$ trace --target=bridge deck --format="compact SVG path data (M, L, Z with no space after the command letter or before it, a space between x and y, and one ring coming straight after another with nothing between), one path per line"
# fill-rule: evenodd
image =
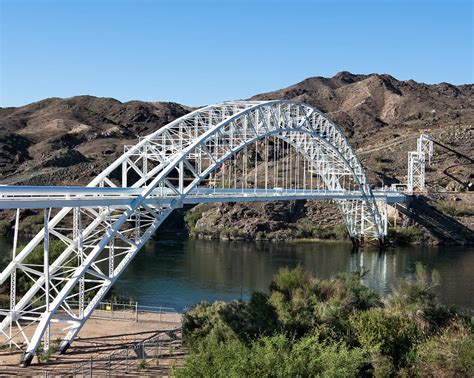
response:
M142 189L138 188L86 187L60 187L38 186L0 186L0 209L33 208L91 207L102 206L121 206L128 205L135 198L140 195ZM362 199L361 191L336 190L284 189L280 188L264 189L228 189L196 188L183 198L182 204L191 204L221 202L259 202L297 200L325 200ZM159 188L154 190L152 194L144 200L146 204L157 205L168 205L175 199L177 194L170 189L164 188ZM376 199L384 200L389 203L405 202L406 197L404 193L391 190L374 190L373 193Z

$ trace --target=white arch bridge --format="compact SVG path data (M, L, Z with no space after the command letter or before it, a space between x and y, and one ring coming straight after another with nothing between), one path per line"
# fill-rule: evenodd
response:
M208 106L187 114L139 141L135 146L126 146L124 154L85 187L36 187L0 186L0 209L44 209L44 228L25 246L17 251L17 239L19 215L17 211L12 259L0 275L0 284L10 286L10 308L3 311L0 332L4 342L24 350L22 367L30 364L41 341L45 350L50 348L51 323L64 323L59 352L64 353L101 300L132 259L173 210L187 204L206 202L226 202L325 199L333 200L338 206L350 237L354 240L365 238L382 240L387 232L387 203L405 201L405 195L395 191L371 190L364 169L343 133L330 119L316 109L303 103L288 101L237 101Z

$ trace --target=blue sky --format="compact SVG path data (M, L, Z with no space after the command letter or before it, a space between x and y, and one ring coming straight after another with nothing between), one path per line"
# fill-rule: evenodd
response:
M109 0L1 0L1 47L0 106L17 106L49 97L66 97L85 94L116 98L120 100L174 101L190 105L200 105L224 100L246 98L255 94L288 86L311 76L331 76L343 70L359 73L388 73L399 79L412 79L428 83L447 82L458 84L473 82L473 0L382 0L312 1L307 0L267 1L197 0L191 1Z

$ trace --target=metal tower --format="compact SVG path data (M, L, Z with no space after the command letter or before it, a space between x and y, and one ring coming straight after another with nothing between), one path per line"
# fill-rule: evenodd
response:
M433 154L433 141L427 134L421 134L417 141L417 151L412 151L408 152L408 175L407 189L408 193L412 193L416 188L420 191L426 191L425 184L426 158L428 158L428 165L431 161L431 158Z

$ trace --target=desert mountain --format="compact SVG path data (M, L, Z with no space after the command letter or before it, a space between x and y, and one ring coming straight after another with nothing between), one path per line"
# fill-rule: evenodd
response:
M132 101L123 103L115 99L86 96L79 96L65 99L51 98L16 108L0 108L0 183L44 184L82 184L89 180L105 166L123 152L123 144L133 144L139 136L146 135L188 112L192 109L177 103ZM272 92L256 95L251 99L293 99L303 101L315 106L330 116L345 130L354 147L362 151L396 141L415 137L422 131L438 133L453 128L458 129L472 124L474 119L474 84L456 86L445 83L433 85L418 83L412 80L400 81L388 75L358 75L347 72L341 72L331 78L317 77L310 78L289 87ZM472 151L472 138L459 147L466 152Z
M372 74L368 75L357 75L343 71L331 78L317 77L310 78L289 87L272 92L256 95L252 99L286 99L299 100L315 106L333 118L347 133L355 147L360 147L379 142L384 138L388 140L394 137L393 134L407 133L413 131L418 132L435 128L445 128L452 125L471 123L474 118L474 84L456 86L446 83L431 85L416 82L412 80L400 81L389 75Z
M45 185L50 184L83 184L87 182L109 163L123 153L123 144L134 144L139 136L146 135L190 111L190 108L174 103L153 103L138 101L122 103L114 99L88 96L79 96L66 99L51 98L20 107L0 109L0 178L1 182Z

